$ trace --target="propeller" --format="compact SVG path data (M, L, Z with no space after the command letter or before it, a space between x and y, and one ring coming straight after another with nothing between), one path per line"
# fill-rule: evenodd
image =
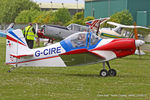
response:
M99 20L97 29L96 34L98 36L100 26L101 20Z
M134 34L136 42L136 46L138 50L139 56L141 55L141 51L140 49L141 43L143 46L144 42L145 41L139 40L137 39L139 39L138 36L136 25L136 22L134 22Z
M39 48L40 45L40 41L38 35L38 25L39 24L35 23L36 27L35 25L35 30L37 38L36 43Z

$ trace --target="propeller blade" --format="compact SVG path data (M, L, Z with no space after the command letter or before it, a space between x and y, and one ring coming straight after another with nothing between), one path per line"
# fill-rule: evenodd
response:
M39 24L35 23L36 27L35 26L35 31L37 36L36 43L39 48L40 45L40 40L38 34L38 25Z
M98 36L100 25L101 20L99 20L97 30L96 35Z
M136 41L138 39L138 35L136 27L136 22L134 22L134 34Z
M36 22L36 29L35 30L37 35L38 29L38 24Z
M136 22L134 22L134 32L135 40L138 40L138 35L136 26ZM139 57L141 55L140 48L139 46L138 49Z

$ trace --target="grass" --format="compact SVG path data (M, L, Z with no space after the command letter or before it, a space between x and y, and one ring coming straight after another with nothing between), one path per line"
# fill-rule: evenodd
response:
M29 67L23 67L16 69L10 73L6 72L13 66L5 65L5 38L0 38L0 100L132 100L149 100L150 96L150 67L149 69L150 63L150 52L140 58L135 55L129 56L121 59L117 59L110 62L112 68L116 69L118 73L116 77L109 77L103 78L98 75L100 70L103 68L101 63L97 64L82 66L71 67L61 68L51 68Z

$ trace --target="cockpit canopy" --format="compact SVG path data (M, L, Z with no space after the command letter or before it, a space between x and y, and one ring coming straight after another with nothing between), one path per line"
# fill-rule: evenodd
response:
M76 33L70 36L63 40L63 42L66 43L64 44L68 46L66 47L72 49L70 50L75 49L86 48L87 49L95 47L97 45L101 38L99 38L96 34L87 32L80 32Z

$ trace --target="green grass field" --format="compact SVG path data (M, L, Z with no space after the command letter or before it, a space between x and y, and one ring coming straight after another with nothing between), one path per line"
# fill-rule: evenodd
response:
M116 77L108 77L104 78L99 76L99 72L102 68L102 63L90 65L82 66L71 67L61 68L54 68L24 67L16 69L10 73L6 72L13 66L5 65L5 38L0 38L0 100L150 100L150 52L140 58L135 55L126 57L121 59L117 59L110 62L112 68L116 69L118 73Z

